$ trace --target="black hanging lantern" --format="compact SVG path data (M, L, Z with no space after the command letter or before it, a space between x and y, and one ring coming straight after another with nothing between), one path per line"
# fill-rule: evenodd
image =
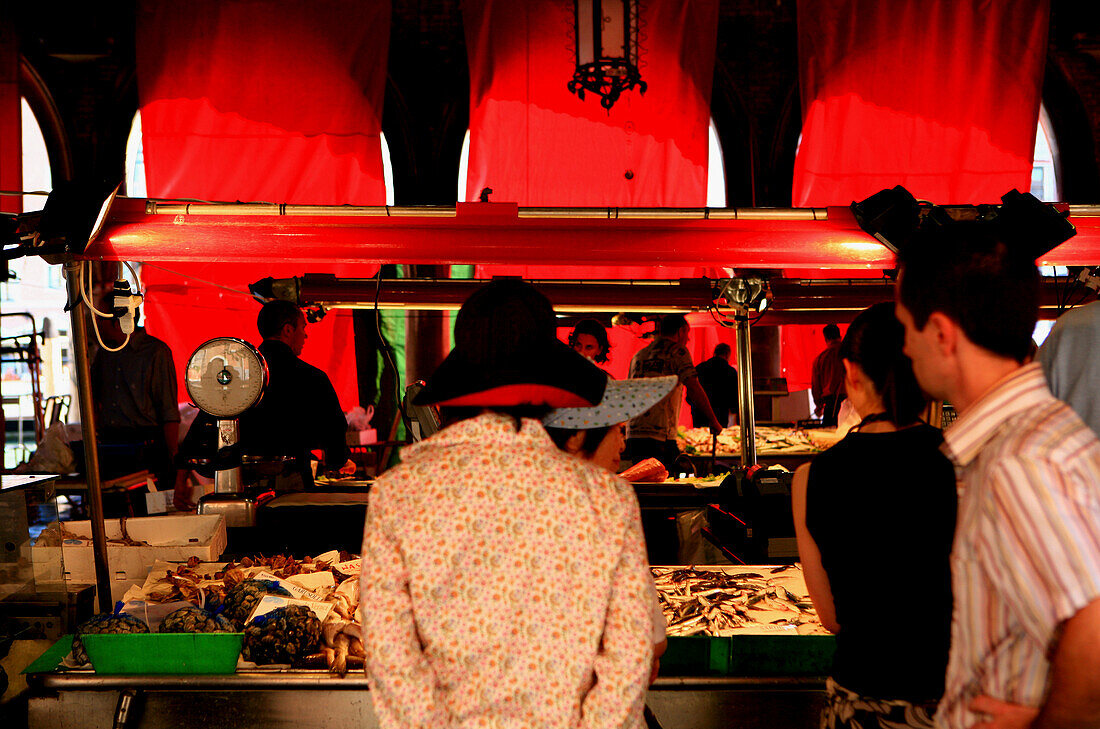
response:
M647 85L641 78L638 66L638 0L574 0L576 68L573 79L568 83L569 90L583 100L587 91L598 94L603 107L609 111L624 91L639 87L641 94L645 93Z

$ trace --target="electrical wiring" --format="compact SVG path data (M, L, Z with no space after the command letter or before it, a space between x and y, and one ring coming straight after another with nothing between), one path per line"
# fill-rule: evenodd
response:
M91 301L88 295L88 289L92 289L92 274L90 261L81 261L81 268L77 278L77 283L82 300L93 315L92 320L92 327L99 345L107 352L119 352L129 344L131 334L127 333L121 345L117 347L110 347L103 340L98 325L97 317L108 318L115 318L113 313L105 313L97 309ZM135 291L141 292L141 282L137 272L128 261L123 261L134 279Z
M726 328L734 328L735 324L731 323L720 311L716 305L712 303L708 308L708 311L711 315L713 320L719 325Z

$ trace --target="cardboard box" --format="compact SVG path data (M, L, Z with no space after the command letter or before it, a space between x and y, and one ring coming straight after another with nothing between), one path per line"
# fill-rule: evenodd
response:
M112 600L119 600L131 586L143 584L152 565L157 561L184 562L193 556L207 562L218 561L227 544L225 523L222 514L144 517L126 519L127 534L133 539L148 542L149 546L131 546L108 544L108 558L112 587ZM90 521L71 521L63 523L65 528L83 539L76 543L66 543L59 546L31 546L31 556L36 580L49 578L63 564L63 578L70 582L96 584ZM122 538L119 520L111 519L104 522L107 540Z

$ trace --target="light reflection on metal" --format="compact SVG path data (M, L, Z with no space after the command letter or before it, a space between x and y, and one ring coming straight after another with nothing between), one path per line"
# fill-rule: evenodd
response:
M586 91L600 95L600 103L608 112L624 91L637 87L643 95L648 86L641 78L638 61L639 49L638 45L639 27L638 0L574 0L574 38L576 66L573 79L567 83L569 90L584 101Z

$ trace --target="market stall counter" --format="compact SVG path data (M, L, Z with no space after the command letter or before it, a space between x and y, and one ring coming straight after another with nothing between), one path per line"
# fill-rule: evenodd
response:
M669 623L669 645L659 677L647 695L647 705L661 727L724 727L734 720L742 727L813 726L824 698L824 677L830 667L833 645L809 604L801 571L796 565L724 567L658 567L653 569L663 610ZM241 659L234 672L223 674L152 674L135 667L125 674L113 674L87 667L68 668L73 664L71 635L59 641L26 670L31 693L28 716L31 728L113 725L157 729L162 727L257 726L283 727L352 725L367 727L378 726L361 663L342 676L333 668L251 664ZM147 597L174 599L179 587L167 573L164 580L154 575L146 586ZM248 566L245 571L286 573L287 563L276 569L273 564ZM175 574L208 572L195 564ZM108 636L144 640L154 635ZM198 582L214 585L213 573ZM290 588L296 584L280 578L277 582Z

